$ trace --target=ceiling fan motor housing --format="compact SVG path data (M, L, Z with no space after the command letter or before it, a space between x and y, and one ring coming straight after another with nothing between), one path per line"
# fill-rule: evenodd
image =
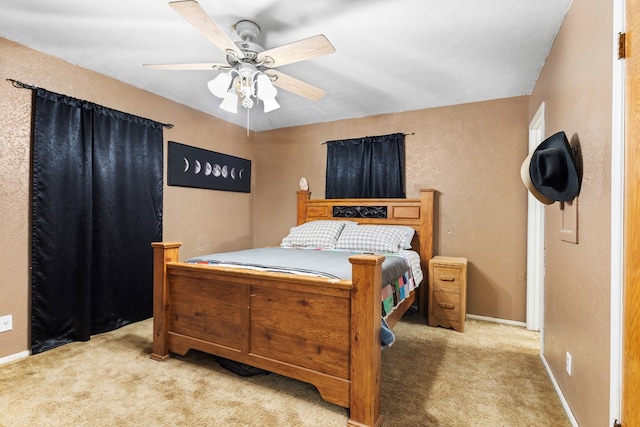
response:
M234 27L236 32L242 41L235 42L236 46L244 53L245 58L251 62L255 62L257 55L265 50L263 47L253 41L260 33L260 27L252 21L246 20L240 20ZM230 64L234 65L238 63L238 59L229 54L227 58Z
M252 21L246 20L242 20L237 22L234 27L236 32L242 40L248 40L250 41L258 37L260 32L260 28L257 24Z

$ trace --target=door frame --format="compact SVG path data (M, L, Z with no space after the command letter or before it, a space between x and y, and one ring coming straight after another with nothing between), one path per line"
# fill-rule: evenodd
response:
M624 247L624 210L625 162L624 148L625 134L625 83L626 79L625 62L614 57L612 73L612 131L611 164L611 253L610 290L611 294L610 309L611 313L610 324L610 426L615 421L621 419L622 408L623 348L623 313L624 305L623 301ZM613 9L613 53L617 55L618 43L618 33L625 33L625 0L614 0Z
M540 347L543 352L544 316L544 278L545 274L544 255L545 233L545 210L544 205L528 192L527 239L527 266L526 327L530 330L540 331L541 335ZM545 102L542 102L529 125L529 153L536 149L545 137Z
M640 393L640 371L638 367L640 363L640 342L637 338L640 333L640 322L637 314L640 310L640 218L638 214L640 203L640 129L637 125L640 115L640 92L637 88L640 84L640 44L636 42L635 36L640 34L640 0L628 0L619 6L624 8L624 21L620 26L626 34L625 61L620 61L624 69L624 136L623 140L624 154L624 211L623 286L621 291L622 297L622 339L621 420L623 425L629 427L640 424L640 408L637 404Z

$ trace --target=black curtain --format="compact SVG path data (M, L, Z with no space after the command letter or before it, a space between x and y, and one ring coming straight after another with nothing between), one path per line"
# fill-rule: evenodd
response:
M163 132L162 124L90 103L36 88L34 92L34 109L32 175L32 243L31 251L32 311L31 345L34 354L74 341L87 341L91 335L111 330L152 316L152 251L150 243L162 239Z
M327 142L327 157L325 198L405 198L404 169L404 133L396 133L391 135L376 136Z

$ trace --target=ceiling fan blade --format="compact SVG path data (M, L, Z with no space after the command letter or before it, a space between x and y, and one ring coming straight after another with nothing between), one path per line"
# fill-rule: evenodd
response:
M316 101L322 98L327 93L324 90L307 83L294 78L277 70L270 69L265 72L267 75L277 77L273 82L274 85L293 93L307 98Z
M149 68L159 70L215 70L226 69L230 68L228 64L216 63L186 63L182 64L143 64L143 66Z
M266 58L271 58L273 62L268 61L264 64L269 67L277 67L305 60L324 55L330 54L335 52L335 48L324 35L320 34L315 36L278 47L267 50L258 54L257 60L261 61Z
M244 56L241 50L235 44L232 40L209 16L202 8L196 0L184 0L180 1L173 1L168 4L187 21L209 39L212 43L223 51L232 50L236 52L239 58L243 58Z

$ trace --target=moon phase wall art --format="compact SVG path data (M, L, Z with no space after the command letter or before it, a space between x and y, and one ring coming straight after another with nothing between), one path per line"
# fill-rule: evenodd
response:
M249 193L251 181L251 161L237 157L169 141L168 146L168 185Z

